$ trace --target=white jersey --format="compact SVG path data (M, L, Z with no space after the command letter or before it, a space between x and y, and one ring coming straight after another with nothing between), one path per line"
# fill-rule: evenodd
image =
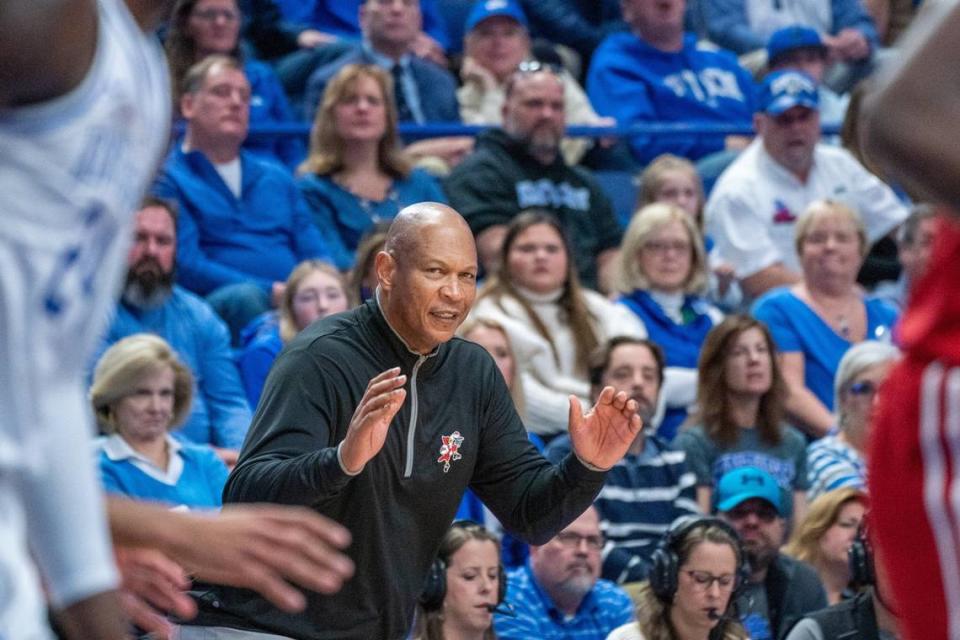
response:
M122 0L98 0L99 24L95 57L84 81L69 94L43 104L0 111L0 425L0 638L46 638L42 600L26 550L27 539L41 568L54 606L65 605L116 586L99 484L89 451L92 423L84 389L84 367L115 300L132 234L133 214L158 165L168 139L170 101L167 71L158 44L141 31Z

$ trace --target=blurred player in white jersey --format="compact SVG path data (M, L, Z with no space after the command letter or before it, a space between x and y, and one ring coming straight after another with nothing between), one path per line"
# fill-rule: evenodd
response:
M84 391L83 371L118 291L135 210L168 143L170 101L167 70L158 44L148 32L170 11L166 0L3 0L0 4L0 639L44 640L50 637L37 566L50 602L70 636L111 640L128 633L114 591L120 583L112 556L104 504L89 447L92 427ZM244 566L244 557L225 557L241 547L228 544L217 549L215 563L172 540L197 523L183 516L160 516L158 532L142 530L158 513L111 503L111 522L120 541L145 546L165 538L160 548L197 574L266 589L282 607L296 608L300 599L274 580L283 575L317 590L333 590L349 572L349 563L330 553L320 581L283 569L270 572L255 559L247 562L272 580L259 580L214 565ZM302 528L323 551L346 543L346 532L311 516L275 510L264 514L272 524ZM257 547L246 527L254 520L241 510L235 516L218 519L209 529ZM316 557L305 560L317 570Z

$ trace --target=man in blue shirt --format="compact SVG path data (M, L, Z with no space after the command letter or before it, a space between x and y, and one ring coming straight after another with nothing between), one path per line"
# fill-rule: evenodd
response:
M192 442L212 445L228 465L234 464L252 417L229 347L229 334L223 322L205 301L173 283L176 264L176 218L170 204L154 198L148 198L136 216L134 242L128 256L128 270L123 293L110 326L98 350L98 355L120 339L138 333L153 333L165 339L194 375L195 387L190 415L176 434Z
M685 0L622 0L623 15L632 31L612 34L603 41L594 54L587 78L587 90L591 103L600 115L613 117L622 125L653 122L693 121L712 123L750 125L754 108L754 84L751 76L730 53L698 46L696 35L684 32ZM737 144L735 137L729 140L716 136L688 136L681 137L661 136L633 136L629 142L635 158L645 164L661 154L669 152L695 160Z
M636 402L644 427L622 459L610 470L594 503L599 512L606 543L603 552L602 576L619 584L643 581L647 578L650 557L671 523L678 517L699 514L695 493L696 477L687 469L685 452L674 448L656 435L653 428L664 371L664 356L661 348L650 340L619 336L611 339L592 357L589 370L592 397L597 398L604 386L611 386L617 391L624 391ZM571 450L569 436L564 435L552 440L544 455L554 463Z
M531 546L528 563L509 574L506 601L512 615L498 614L494 615L494 629L499 640L603 640L614 629L634 619L634 607L628 595L613 583L599 578L601 549L605 546L596 509L591 506L578 518L543 546Z
M179 259L178 283L192 292L205 297L228 324L235 345L243 327L254 317L274 306L282 294L284 282L296 264L308 258L327 258L327 252L319 230L314 225L310 213L287 169L277 162L240 149L248 134L250 86L238 62L225 56L210 56L190 69L185 80L186 89L179 105L188 125L183 143L172 150L153 189L157 196L177 200L180 208L177 251Z

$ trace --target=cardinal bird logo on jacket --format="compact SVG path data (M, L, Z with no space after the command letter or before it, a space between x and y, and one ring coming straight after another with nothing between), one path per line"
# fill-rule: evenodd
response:
M446 473L450 470L451 462L459 460L463 457L459 452L459 448L463 444L464 438L459 431L455 431L449 435L441 436L442 444L440 451L440 455L437 460L438 463L443 463L443 472Z

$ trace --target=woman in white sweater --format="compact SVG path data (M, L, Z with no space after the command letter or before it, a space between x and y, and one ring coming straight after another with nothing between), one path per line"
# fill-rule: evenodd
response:
M522 379L528 429L538 434L549 437L565 430L568 418L568 395L576 395L586 404L590 398L587 365L590 354L611 337L620 335L646 337L645 327L628 309L612 303L599 294L581 287L565 234L557 219L545 211L529 210L515 217L509 226L503 245L502 268L482 289L472 315L496 319L509 332L512 344L530 345L518 359Z

